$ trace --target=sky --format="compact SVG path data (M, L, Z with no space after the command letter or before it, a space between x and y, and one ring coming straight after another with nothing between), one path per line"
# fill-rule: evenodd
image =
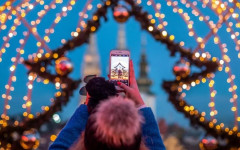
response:
M139 23L131 16L126 23L126 37L127 47L130 51L134 66L136 76L139 77L139 65L141 50L141 35L144 34L147 40L146 50L147 58L149 65L149 77L153 82L151 89L156 96L157 118L162 118L166 119L168 123L175 123L187 127L189 126L189 121L182 114L177 112L168 100L168 96L161 86L164 80L174 80L175 77L172 71L173 66L179 59L179 54L172 58L166 46L157 41L148 33L142 30ZM112 15L112 10L108 9L108 21L101 20L101 25L96 33L98 50L100 55L102 74L103 77L107 77L109 60L108 56L111 50L116 48L117 42L117 36L118 24L114 19ZM232 103L228 102L232 95L228 91L229 85L226 81L228 77L226 73L218 71L215 75L215 90L218 92L215 99L218 112L217 118L219 122L223 122L231 126L233 125L233 114L231 111ZM164 20L168 22L166 29L169 34L174 34L176 42L185 41L185 47L194 49L196 46L196 42L193 37L188 37L188 29L185 23L177 13L173 13L173 8L166 5L166 1L157 0L156 2L161 2L161 10L165 15ZM71 33L77 27L78 14L83 8L86 0L76 1L76 4L70 12L56 25L55 32L49 36L51 40L48 46L52 49L62 46L61 39L71 39ZM18 64L16 71L17 80L13 85L15 89L11 94L12 99L9 103L11 107L9 111L9 115L17 115L24 111L21 107L24 102L23 98L27 92L27 69L23 64ZM6 49L6 53L2 57L3 61L0 64L0 95L4 94L6 85L10 74L9 67L12 65L11 58L16 56L16 48L19 47L19 41L23 36L23 32L28 30L22 23L16 30L18 34L10 40L10 47ZM35 82L33 86L32 103L32 113L40 112L42 106L46 106L50 104L50 99L55 94L56 90L53 84L46 85L40 82ZM201 83L187 92L186 100L200 111L205 111L208 115L211 109L207 106L210 100L209 88L207 83ZM230 34L226 32L226 25L222 25L222 27L219 31L220 38L222 42L227 44L228 50L228 55L231 59L230 65L232 72L236 76L235 85L240 86L239 78L240 76L239 61L233 40L231 39ZM81 69L84 53L87 48L87 44L83 44L82 46L74 49L74 51L69 52L65 55L73 62L74 69L70 76L74 79L81 78ZM50 10L37 27L37 31L42 38L44 34L45 29L49 28L56 16L56 13L60 12L67 3L65 0L62 4L57 4L55 9ZM179 2L179 7L183 8L189 15L194 22L193 26L198 36L203 37L210 31L203 22L198 21L198 18L191 14L191 9L186 7ZM66 121L71 116L79 103L79 96L78 92L80 86L74 93L70 101L59 115ZM31 54L37 51L36 41L35 37L31 35L24 49L25 53L21 56L25 59ZM212 56L220 58L221 53L217 45L213 44L213 37L208 41L204 50L210 52ZM37 13L44 8L42 5L37 5L31 12L26 15L26 19L29 23L37 18ZM210 16L211 20L215 23L219 20L210 9L204 8L199 7L203 14ZM7 30L0 30L0 39L8 34L7 32L13 23L14 18L6 22ZM143 9L148 11L150 14L154 14L153 6L147 6L145 0L142 0ZM96 5L99 1L93 3L93 9L87 13L91 16L96 9ZM2 114L4 99L0 98L0 112ZM191 73L201 71L192 65L191 69ZM51 66L52 73L54 73L54 66ZM238 98L238 108L240 108L240 103ZM1 40L0 45L3 45L3 40ZM239 88L236 94L240 94ZM239 32L239 28L234 30ZM233 19L230 20L234 23Z

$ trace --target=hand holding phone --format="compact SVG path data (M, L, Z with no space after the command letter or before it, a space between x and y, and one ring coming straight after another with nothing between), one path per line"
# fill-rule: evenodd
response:
M126 95L129 99L133 100L135 104L137 107L141 106L145 104L140 94L136 80L133 66L132 60L130 60L130 67L129 65L130 71L129 70L130 74L130 79L129 77L130 84L131 85L127 86L124 84L120 82L117 83L119 86L120 87L123 89L126 94Z

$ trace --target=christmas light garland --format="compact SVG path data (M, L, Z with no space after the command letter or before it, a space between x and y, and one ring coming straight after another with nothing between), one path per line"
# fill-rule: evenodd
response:
M239 133L236 127L231 130L220 125L216 125L211 121L206 120L204 113L201 113L192 106L187 104L182 95L182 89L187 88L193 83L199 84L203 80L206 78L211 78L213 74L220 66L215 57L211 59L200 56L198 57L188 49L183 48L180 44L173 41L174 37L170 35L164 30L160 30L155 26L155 22L152 22L148 17L148 13L143 11L141 6L140 6L131 0L125 0L131 7L130 13L140 24L142 28L150 33L154 38L167 46L171 56L175 56L176 53L180 53L182 57L188 60L191 65L195 65L203 71L199 73L194 73L189 76L184 78L178 77L173 81L164 81L163 85L164 89L168 92L170 101L178 111L183 113L188 118L193 125L198 125L202 127L210 134L217 138L227 139L228 141L227 145L218 148L221 149L235 147L240 147L240 131ZM66 52L70 51L79 46L88 42L89 34L96 31L100 25L100 18L104 18L105 22L107 19L106 15L108 6L109 7L113 8L118 5L118 0L106 0L102 6L99 6L97 11L93 15L92 19L87 22L86 27L78 32L77 36L67 42L61 47L45 54L41 58L35 57L30 60L24 61L24 64L29 68L29 74L34 74L53 83L60 82L64 87L61 91L56 93L53 104L49 107L45 107L45 111L34 118L29 117L28 119L17 125L8 125L0 128L0 136L1 146L6 147L10 142L13 148L20 149L19 140L14 141L11 135L12 133L16 132L20 135L26 130L33 128L38 129L44 123L49 120L54 113L61 110L63 105L67 103L74 90L78 87L80 80L74 81L66 76L54 75L50 74L47 70L48 66L53 64L54 61L64 56Z

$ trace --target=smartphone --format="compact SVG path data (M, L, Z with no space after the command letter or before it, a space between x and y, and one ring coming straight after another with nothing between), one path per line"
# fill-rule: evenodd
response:
M117 82L121 82L129 86L129 70L130 52L127 50L112 50L110 53L110 65L109 70L110 78L110 82L113 82L116 86L117 84Z

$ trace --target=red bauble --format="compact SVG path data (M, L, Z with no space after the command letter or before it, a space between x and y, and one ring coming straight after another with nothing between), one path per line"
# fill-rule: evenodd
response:
M125 6L119 5L115 7L114 10L113 15L116 21L120 23L123 23L127 21L130 15L129 11L128 10Z
M55 61L55 69L57 73L58 74L62 76L69 74L71 71L72 73L73 67L73 66L69 59L65 57L62 57L58 59Z
M173 71L176 76L178 76L183 77L183 78L188 76L190 73L190 66L189 62L188 62L183 59L182 59L176 63L173 68Z
M217 139L209 135L207 136L206 136L201 140L201 144L199 144L203 146L201 148L201 146L199 147L203 150L214 150L218 147L218 143Z
M22 136L21 137L20 144L22 147L22 148L27 150L31 149L35 149L39 146L39 142L40 138L39 134L36 129L31 129L27 131L24 131Z

